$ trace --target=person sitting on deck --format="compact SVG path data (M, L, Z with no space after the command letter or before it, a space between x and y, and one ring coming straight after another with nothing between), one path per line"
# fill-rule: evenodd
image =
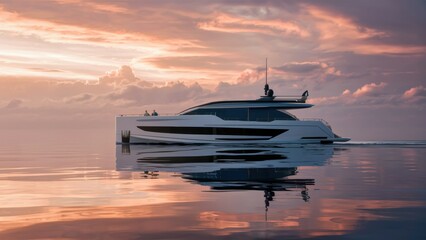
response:
M150 116L150 115L147 111L146 109L144 115L145 116Z
M302 95L302 97L297 101L304 103L305 103L309 95L309 93L307 89Z
M154 109L151 115L154 116L158 116L158 114Z

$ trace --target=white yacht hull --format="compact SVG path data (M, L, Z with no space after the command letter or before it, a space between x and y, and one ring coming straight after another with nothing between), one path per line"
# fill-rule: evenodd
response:
M252 121L235 121L225 120L213 115L188 115L166 116L128 116L125 115L116 117L116 143L159 143L182 144L268 144L295 143L327 143L347 141L350 139L339 137L333 133L330 127L318 120L305 121L293 120L275 120L270 122Z

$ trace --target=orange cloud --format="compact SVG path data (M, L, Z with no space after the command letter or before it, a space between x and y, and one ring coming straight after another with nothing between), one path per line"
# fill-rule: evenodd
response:
M350 18L335 12L311 5L305 5L305 9L310 16L314 18L312 21L319 32L319 42L321 50L330 51L351 51L360 54L417 54L426 52L426 46L413 46L389 44L381 43L374 39L390 37L387 32L363 26L356 23Z
M176 35L163 37L155 36L150 32L145 32L137 30L129 31L122 27L117 30L103 30L98 27L90 27L68 19L42 19L30 17L19 12L10 10L0 5L0 32L3 38L0 44L5 46L0 53L0 71L2 75L13 76L24 76L79 80L96 80L100 73L113 66L129 63L136 59L143 59L134 65L137 69L142 69L158 79L174 80L188 76L188 73L176 73L176 71L161 71L161 67L150 64L144 59L148 58L171 57L188 53L196 54L202 47L196 40L175 37ZM61 1L61 4L92 4L92 2L72 1ZM78 11L74 13L78 16ZM127 20L133 18L129 16Z
M108 72L103 76L99 78L99 83L101 84L105 84L113 87L116 88L122 87L130 84L135 83L140 81L140 79L135 76L133 71L131 67L126 65L122 65L119 69Z
M125 49L136 49L140 50L144 49L149 52L160 53L165 52L166 49L173 49L179 47L198 47L198 45L188 40L174 39L162 40L143 34L137 32L119 31L114 32L95 29L86 27L67 24L63 24L50 21L24 17L14 12L9 12L0 6L0 20L2 23L0 26L0 31L12 33L25 36L36 36L48 42L57 43L62 43L85 44L99 46L112 46Z
M102 3L94 2L86 0L53 0L57 3L62 4L69 4L76 5L82 7L86 7L91 9L95 11L102 11L114 13L127 13L131 11L130 9L124 8L124 7L108 3Z
M315 23L317 27L320 31L320 38L323 40L330 40L337 41L335 40L353 39L366 39L378 36L384 36L385 32L376 30L371 28L364 27L357 24L351 19L347 17L334 12L329 11L312 5L307 5L306 8L307 12L313 17L317 19Z

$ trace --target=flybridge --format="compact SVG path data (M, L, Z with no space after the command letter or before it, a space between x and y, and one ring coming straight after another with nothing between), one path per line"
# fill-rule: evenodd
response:
M314 105L301 102L283 100L236 100L234 101L224 101L212 102L192 107L181 112L179 115L186 114L194 110L199 109L214 109L218 108L229 109L239 109L244 108L251 109L258 108L281 109L298 109L309 108Z

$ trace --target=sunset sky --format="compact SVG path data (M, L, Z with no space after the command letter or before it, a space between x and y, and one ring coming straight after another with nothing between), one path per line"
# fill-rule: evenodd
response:
M405 140L426 139L426 2L421 0L330 1L261 1L257 0L219 1L187 0L183 1L93 0L0 0L0 129L99 128L114 130L114 116L123 113L138 113L155 110L161 114L176 113L190 106L214 100L235 99L254 99L263 94L263 86L265 79L265 58L268 58L268 80L277 95L300 95L305 89L310 91L309 103L315 104L315 108L291 112L300 117L323 118L330 122L337 134L357 140Z

